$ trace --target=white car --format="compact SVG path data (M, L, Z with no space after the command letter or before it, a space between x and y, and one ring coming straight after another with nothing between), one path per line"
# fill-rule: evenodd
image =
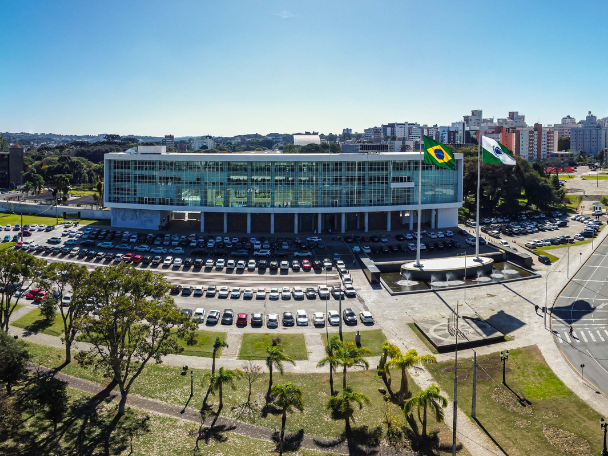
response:
M508 241L503 240L499 240L498 244L504 247L509 247L509 245Z
M224 268L225 266L225 260L223 259L218 259L215 264L215 268L218 270L220 270Z
M320 312L314 312L312 316L313 324L315 327L318 326L325 326L325 317L324 313Z
M226 298L229 296L230 292L229 288L227 286L223 286L219 289L218 296L220 298Z
M364 323L372 324L374 323L374 319L370 311L361 311L359 314L361 322Z
M239 260L236 265L236 269L239 270L244 270L246 266L246 262L243 260Z
M231 291L230 296L232 299L236 299L240 298L241 294L241 290L240 287L233 287Z
M261 287L257 289L255 297L257 298L255 299L265 299L266 295L266 293L265 288Z
M170 265L172 264L174 260L172 256L168 256L164 259L163 264L166 265Z
M181 247L175 247L171 249L170 248L169 253L178 254L184 254L184 249Z
M143 244L134 248L135 251L146 252L150 251L150 247L147 245Z
M167 252L166 248L160 247L155 247L150 250L151 253L160 254L164 254Z
M278 288L271 288L269 294L269 299L274 300L278 300L280 295Z
M429 238L433 239L437 239L437 234L433 232L429 232L428 237L429 235Z
M279 319L277 314L272 313L267 315L267 327L270 328L277 328L279 324Z
M289 262L287 261L281 261L280 265L280 269L283 270L289 270Z
M72 301L72 297L70 295L66 295L62 297L61 303L62 307L68 307Z
M386 243L388 242L388 238L386 236L382 235L380 238L380 240L382 243Z
M356 297L357 295L356 291L352 284L345 284L344 291L345 295L348 297Z
M326 285L320 285L318 286L318 290L319 298L322 299L328 299L330 294L329 289Z
M30 230L33 231L37 230L38 226L37 224L33 224L31 225L30 226Z
M417 249L417 245L413 243L409 243L408 245L408 249L411 251L416 251Z
M420 250L426 250L426 245L424 243L420 243Z
M371 253L371 248L369 246L365 246L365 244L362 248L363 252L367 254Z
M359 246L353 246L352 248L352 252L355 253L360 252L360 250L361 250Z
M301 287L297 286L295 286L292 291L294 299L304 300L304 293Z
M182 266L183 262L184 261L180 258L175 258L173 263L173 267L176 268L178 268Z
M204 290L202 286L195 286L193 290L193 296L198 297L202 296L204 294Z
M475 238L470 237L466 239L465 238L465 243L471 246L475 246L476 242Z
M308 317L305 311L303 310L298 310L296 313L296 324L299 326L308 326Z
M247 266L248 270L252 271L255 270L257 264L255 259L250 259L247 264Z
M333 265L332 266L332 262L328 259L323 261L323 265L324 269L329 270L331 270Z
M442 231L438 231L437 233L437 237L440 238L444 238L445 236L443 232Z
M296 257L307 257L312 256L312 253L309 251L297 251L293 254L295 258Z
M46 225L44 224L42 224L38 226L38 231L44 231L46 229Z
M196 308L193 314L193 320L196 321L200 322L204 321L205 313L205 309L201 308Z
M246 288L243 293L243 298L246 299L252 299L254 295L253 289L249 288Z
M217 324L219 320L220 314L219 310L210 310L207 319L207 324Z
M233 269L235 268L236 264L235 260L231 259L229 259L226 264L226 269Z
M340 316L338 312L334 310L329 310L327 316L328 321L331 326L338 326L340 323Z
M281 293L281 298L285 300L291 299L291 292L290 287L283 287Z
M446 230L445 233L446 236L449 237L453 237L453 232L450 230Z
M207 259L205 263L205 268L213 268L215 263L213 259Z

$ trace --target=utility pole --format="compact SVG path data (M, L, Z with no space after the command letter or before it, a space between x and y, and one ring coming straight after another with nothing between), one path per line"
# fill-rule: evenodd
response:
M457 422L457 410L458 412L457 403L457 364L458 356L457 358L458 346L459 318L459 304L457 301L456 314L456 319L455 342L455 354L454 385L454 392L453 415L453 435L452 456L456 456Z
M474 350L474 355L473 376L473 380L472 401L472 405L471 414L472 418L476 419L476 376L477 368L476 353Z

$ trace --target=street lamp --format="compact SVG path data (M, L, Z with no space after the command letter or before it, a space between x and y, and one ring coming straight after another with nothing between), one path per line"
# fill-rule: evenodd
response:
M191 380L191 390L190 397L193 397L193 383L194 371L192 371L190 372Z
M509 356L509 352L507 349L505 352L501 352L500 355L503 365L503 377L502 381L503 385L506 385L505 375L506 369L506 360L507 360Z
M546 322L548 307L547 309L548 291L548 279L550 274L554 272L561 272L561 270L555 270L553 271L549 271L546 276L546 289L545 298L544 317L544 323L545 329L547 326L547 320Z
M585 364L580 364L581 370L581 379L584 380L584 370Z
M602 429L604 434L603 439L603 449L601 453L601 456L608 456L608 453L606 436L608 428L608 424L604 418L602 417L600 420L601 429Z

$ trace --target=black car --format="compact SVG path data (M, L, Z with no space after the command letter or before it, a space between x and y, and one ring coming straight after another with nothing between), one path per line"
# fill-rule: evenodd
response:
M540 262L544 264L549 265L551 264L551 261L547 256L543 255L539 255L538 258Z
M371 249L372 253L377 254L381 253L382 249L381 247L377 246L372 246Z
M297 260L293 260L291 266L293 271L299 271L301 266L300 267L300 262Z
M311 287L307 287L305 291L306 297L309 299L316 299L317 294L315 288Z
M88 251L86 255L86 258L92 258L96 256L97 252L93 251Z
M90 247L94 245L94 241L89 239L86 239L80 243L81 246L86 247Z
M204 264L202 259L200 258L198 258L194 260L193 264L194 268L201 268L203 265Z
M276 258L277 257L280 258L284 258L288 256L287 252L280 250L275 253Z
M223 256L227 255L227 251L223 249L216 249L214 253L217 256Z
M388 248L391 252L398 252L398 250L399 250L397 245L389 245Z
M189 317L187 318L192 318L193 312L191 309L182 309L182 313L187 316Z
M278 268L278 262L275 260L271 260L269 263L269 269L272 270L277 270Z
M78 252L78 256L79 258L83 258L87 255L88 251L87 249L81 249L79 253Z
M434 245L434 247L440 250L443 250L444 248L443 244L441 243L436 242L432 245Z
M221 324L226 325L232 325L233 323L234 311L231 309L224 309L221 319Z
M312 263L312 265L313 269L317 270L322 269L323 265L321 261L319 260L314 260Z
M343 312L343 319L346 325L356 325L357 323L357 318L355 312L350 308L346 308Z
M258 270L262 269L262 270L267 268L268 267L268 263L267 260L260 260L258 263Z
M353 236L348 235L344 237L344 241L347 243L353 243L354 240Z
M372 235L370 238L371 241L375 243L380 242L380 240L379 236L376 235Z
M435 246L431 243L427 243L426 245L427 249L428 250L432 251L435 250Z
M317 248L321 249L325 249L325 245L323 241L322 240L317 242Z
M190 258L186 258L183 263L183 266L186 267L192 266L193 262L194 261Z
M206 255L207 253L207 249L205 248L198 248L196 249L195 249L191 252L193 256L194 255Z
M150 264L152 261L152 257L148 255L149 256L144 256L143 260L142 261L143 264Z
M262 326L264 322L263 314L260 312L253 312L251 315L251 326Z
M287 312L283 312L282 322L283 326L294 326L295 321L292 313L285 311Z
M459 242L454 240L450 241L452 242L453 247L458 248L462 247L461 246Z
M174 285L171 289L170 293L173 294L179 294L181 292L183 287L180 285Z
M405 236L402 234L396 234L395 236L395 240L400 241L400 242L405 241Z
M450 244L448 241L443 241L442 243L444 247L444 248L448 249L452 248L451 242Z
M232 251L231 254L232 257L249 257L249 252L246 250L235 250L237 251Z
M407 246L404 244L399 244L398 246L398 250L401 252L407 252L408 250Z

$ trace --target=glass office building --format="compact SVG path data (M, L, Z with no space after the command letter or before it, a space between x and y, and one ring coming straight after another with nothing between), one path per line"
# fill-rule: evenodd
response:
M105 154L105 203L112 211L113 226L152 228L157 229L173 220L189 219L200 223L200 231L327 232L390 230L400 226L411 227L417 216L418 192L419 153L290 154L272 153L202 154L166 153L163 146L141 146L123 153ZM457 225L457 209L462 203L462 155L456 154L457 171L422 164L422 220L433 228Z

